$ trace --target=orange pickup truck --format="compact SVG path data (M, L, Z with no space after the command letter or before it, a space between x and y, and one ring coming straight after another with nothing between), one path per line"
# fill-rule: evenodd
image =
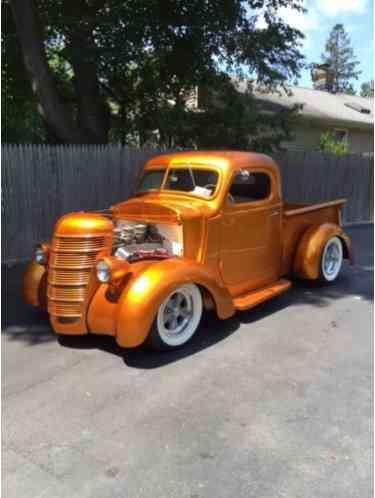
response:
M204 309L214 309L219 319L226 319L239 310L248 309L287 290L293 278L312 279L333 282L339 274L344 259L352 261L351 241L340 225L340 211L345 199L314 205L290 204L282 201L281 184L278 166L270 157L255 153L226 151L208 152L193 151L158 156L147 162L134 194L130 199L101 212L79 212L65 215L56 224L52 240L39 245L25 275L24 292L29 304L47 309L53 329L59 334L107 334L115 337L119 346L132 347L145 344L155 349L173 349L186 343L197 330Z

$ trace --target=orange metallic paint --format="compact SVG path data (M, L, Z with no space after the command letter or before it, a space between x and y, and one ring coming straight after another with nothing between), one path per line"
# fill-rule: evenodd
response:
M322 248L330 236L338 235L345 244L345 256L351 260L350 240L341 228L339 211L343 200L317 205L282 204L280 173L276 164L271 158L260 154L228 151L195 151L162 155L149 160L144 169L181 168L191 165L198 168L212 169L218 173L218 186L212 198L204 199L187 193L160 189L140 194L110 208L111 217L153 223L182 224L184 249L184 255L160 261L142 261L131 264L111 257L113 221L99 213L72 213L61 218L56 225L54 237L82 240L104 237L105 247L96 254L96 260L107 257L112 269L112 280L109 285L98 282L93 265L82 310L84 315L75 321L52 316L51 323L56 332L66 334L102 333L114 336L121 346L132 347L141 344L147 336L160 304L174 288L187 282L194 282L204 289L204 302L214 307L219 317L223 319L232 315L236 308L245 309L286 289L289 284L280 278L293 272L305 278L317 278ZM255 202L235 205L228 202L228 191L233 177L239 169L266 171L272 178L272 191L269 199ZM42 281L46 282L46 268L32 263L25 276L25 297L32 305L41 305Z
M235 313L232 299L226 287L221 284L219 275L193 260L177 258L171 258L150 265L129 287L125 288L119 302L117 314L117 324L116 339L119 345L126 347L132 347L142 344L146 338L156 314L158 308L165 298L177 287L189 282L194 282L209 292L215 303L217 315L222 319L228 318Z
M247 310L252 308L263 302L272 298L288 290L291 286L291 282L285 279L281 279L267 286L252 292L243 296L239 296L234 299L234 305L237 310Z
M351 259L351 243L349 238L338 225L331 223L326 223L321 225L317 225L309 227L303 236L299 244L294 262L293 270L299 277L309 279L317 279L320 275L320 260L322 252L327 241L331 238L336 236L340 238L342 241L350 259Z
M220 247L221 257L221 271L222 277L230 292L234 296L253 289L258 289L278 280L280 275L281 255L281 206L279 173L274 165L265 167L248 167L253 172L267 172L271 179L271 192L269 197L263 200L236 204L228 200L224 203L221 230L222 234Z
M106 262L110 269L110 275L111 283L117 282L124 278L126 275L132 271L132 265L127 261L115 257L109 256L103 257L98 257L98 261L100 260Z
M311 208L312 206L293 204L284 204L283 210L282 227L282 243L283 247L281 271L281 275L286 275L292 272L298 246L304 234L309 227L314 226L318 226L327 223L331 223L335 225L340 225L339 214L339 206L328 203L313 210L306 211L307 207Z
M67 335L84 335L88 333L88 330L86 320L87 309L91 299L94 296L100 285L96 278L95 274L93 273L90 279L85 300L83 304L83 310L84 312L82 316L75 319L66 319L50 315L50 322L55 332L60 334Z
M112 242L113 222L100 214L92 213L78 212L65 215L58 221L55 227L54 236L63 238L65 237L76 240L87 239L88 241L97 237L104 237L104 245L109 249L99 252L100 256L108 256ZM67 318L50 315L50 321L53 328L57 333L68 335L83 335L88 333L86 318L88 304L97 290L100 284L96 278L95 269L93 267L88 283L84 301L82 304L82 316L75 318ZM55 250L53 241L51 247L51 253Z
M113 225L111 221L102 215L94 213L87 213L82 211L82 212L71 213L63 216L56 224L54 232L54 236L62 237L66 236L73 237L80 237L78 238L86 237L90 238L94 236L99 236L112 237L112 231Z
M23 284L24 298L26 303L34 307L46 308L46 286L47 270L45 266L32 261L28 266L25 273L24 278Z
M100 284L92 298L87 313L87 323L90 333L101 333L111 335L115 335L116 331L117 315L119 307L119 301L125 289L130 287L150 265L154 264L154 261L140 261L131 264L131 272L125 275L121 282L112 282L108 284Z

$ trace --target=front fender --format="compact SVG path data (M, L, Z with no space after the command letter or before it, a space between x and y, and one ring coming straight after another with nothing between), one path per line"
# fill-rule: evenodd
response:
M324 224L311 226L304 234L298 246L293 267L294 273L301 278L311 279L315 279L319 278L320 272L320 260L323 249L327 241L331 238L336 236L340 238L343 244L344 253L344 257L352 263L352 250L351 241L349 237L340 226L332 223L326 223Z
M228 291L221 281L219 275L207 267L192 260L181 258L174 258L161 261L151 265L123 291L118 304L116 330L116 339L119 345L126 347L134 347L143 343L148 334L159 307L166 297L178 286L188 283L195 283L206 289L211 295L215 303L218 316L223 319L228 317L235 313L232 299Z
M39 264L32 260L28 265L24 276L23 285L23 293L26 303L34 307L38 307L43 309L47 309L47 300L46 296L47 290L47 271L45 266Z

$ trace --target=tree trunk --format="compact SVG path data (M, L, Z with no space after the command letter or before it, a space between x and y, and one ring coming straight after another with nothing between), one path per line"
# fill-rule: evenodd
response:
M31 82L32 87L34 92L37 96L40 103L40 111L44 120L47 122L50 129L63 143L79 143L84 141L84 137L78 128L65 104L62 100L57 90L53 76L47 62L40 30L38 25L35 7L33 0L11 0L11 6L16 25L25 63Z
M67 49L67 53L73 69L74 75L73 81L77 102L77 122L82 131L90 138L90 142L100 144L107 143L110 124L110 112L108 106L101 94L98 80L97 67L95 59L95 48L90 30L86 30L83 32L75 32L70 35Z
M72 65L74 72L74 84L77 101L77 122L83 132L89 137L91 143L102 144L107 143L108 139L109 123L110 113L105 103L103 102L99 92L99 86L97 80L96 68L89 62L73 57L72 60Z
M25 63L31 82L33 90L37 96L40 103L40 111L49 131L64 143L106 143L108 139L109 123L109 110L100 94L95 62L86 51L89 49L90 37L86 38L80 33L73 34L71 40L72 55L71 60L74 73L74 83L77 100L77 119L75 120L58 92L52 71L48 64L43 44L43 38L38 24L36 8L33 0L11 0L11 6L16 25ZM83 3L76 0L73 2L69 1L67 5L79 10Z

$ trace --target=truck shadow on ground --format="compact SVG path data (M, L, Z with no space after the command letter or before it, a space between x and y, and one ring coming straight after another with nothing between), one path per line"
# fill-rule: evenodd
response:
M336 285L327 288L314 282L297 282L290 291L247 311L239 312L229 319L223 321L218 319L214 314L207 314L193 339L184 347L176 351L159 353L145 351L139 348L122 352L124 363L130 367L148 369L160 367L194 354L226 339L238 330L242 324L254 324L289 307L305 304L321 307L328 306L333 300L350 295L354 298L373 301L372 273L370 284L363 293L358 293L358 289L353 289L353 279L348 275L343 275Z
M373 300L373 272L357 272L352 269L346 269L335 284L328 286L313 282L296 282L290 291L253 309L242 312L238 312L231 318L223 321L218 319L213 313L207 313L202 320L200 328L188 344L177 350L166 352L150 352L141 347L125 350L118 346L112 337L95 335L76 337L68 336L57 339L61 346L76 349L97 349L121 357L128 367L146 369L159 368L197 353L218 343L225 340L239 329L242 324L254 324L286 308L304 304L321 307L329 306L332 301L349 295L352 299Z
M205 316L198 331L190 342L182 348L176 351L159 353L147 351L141 348L126 350L120 348L112 337L97 335L59 337L58 341L61 346L79 350L97 349L121 357L128 367L148 369L157 368L196 353L224 340L239 329L242 324L249 324L257 322L286 308L306 304L316 307L322 307L329 306L332 301L349 296L353 298L369 301L373 301L373 270L372 266L357 265L351 268L346 266L338 280L334 284L326 286L315 282L294 282L293 288L286 293L255 308L244 312L238 312L230 319L222 321L218 319L211 313ZM36 312L27 308L22 301L22 297L14 290L17 280L13 270L13 277L10 284L14 292L5 293L7 297L5 304L3 294L3 303L6 307L6 311L2 326L2 334L7 336L7 340L21 340L32 346L56 340L56 336L50 327L47 314L43 312Z
M146 369L159 368L197 353L218 343L225 340L239 329L242 324L250 324L258 322L286 308L306 304L322 307L328 306L332 301L349 295L354 298L372 301L373 297L370 272L357 274L354 270L346 270L334 285L326 286L313 282L296 282L290 291L272 300L266 302L248 311L238 312L232 317L226 320L219 320L214 313L207 313L204 317L198 330L190 342L180 349L164 352L147 351L141 347L132 349L121 349L112 337L95 335L76 337L59 337L58 341L62 346L77 349L98 349L120 357L128 367ZM362 280L360 288L358 279ZM369 283L364 287L364 281Z

